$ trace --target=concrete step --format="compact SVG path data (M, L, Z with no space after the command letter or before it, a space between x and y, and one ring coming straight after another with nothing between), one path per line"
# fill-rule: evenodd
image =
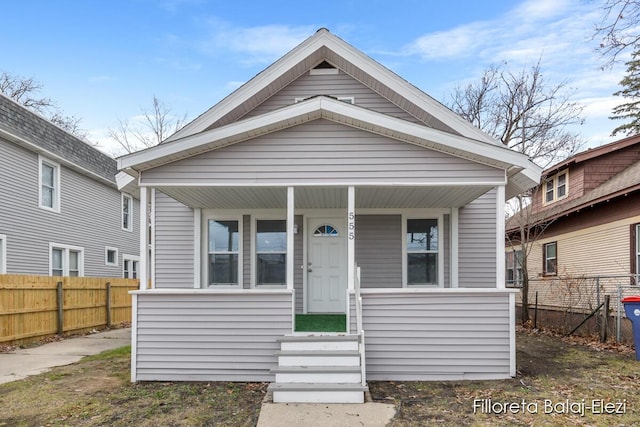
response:
M360 367L338 366L322 366L318 367L296 366L287 367L279 366L270 370L275 374L276 383L321 383L360 384L362 380Z
M313 366L343 366L360 367L360 355L358 351L349 350L335 351L297 351L281 350L274 353L278 358L278 365L282 367L285 366L304 366L308 367Z
M358 351L359 335L295 335L293 336L285 336L278 339L281 344L281 350L300 351L316 351L351 350Z
M267 389L273 393L273 403L364 403L364 394L369 388L360 384L343 384L309 383L272 383Z

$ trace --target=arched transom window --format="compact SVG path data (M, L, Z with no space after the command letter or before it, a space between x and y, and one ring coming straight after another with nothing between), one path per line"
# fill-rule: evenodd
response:
M325 225L321 225L316 228L313 234L314 237L337 237L339 234L338 229L333 226L328 224L323 224Z

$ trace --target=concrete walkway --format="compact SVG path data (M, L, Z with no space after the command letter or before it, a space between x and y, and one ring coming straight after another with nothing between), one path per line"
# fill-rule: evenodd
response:
M384 427L389 423L395 414L396 410L394 405L381 403L368 402L361 404L319 404L297 403L275 403L263 402L261 409L257 427L277 427L281 426L302 427L353 427L357 426L376 427Z
M71 338L45 344L33 348L19 349L9 353L0 353L0 384L18 380L44 372L56 366L62 366L77 362L83 357L100 353L104 351L121 347L131 343L131 328L123 328L97 333L76 338Z

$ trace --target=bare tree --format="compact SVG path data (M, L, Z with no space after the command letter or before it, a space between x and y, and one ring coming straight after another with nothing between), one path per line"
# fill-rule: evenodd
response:
M169 136L177 131L186 124L186 114L182 116L177 116L172 113L172 109L160 100L154 94L151 109L141 108L142 116L132 119L118 119L118 126L114 128L109 128L108 135L121 146L124 151L129 153L157 145Z
M584 142L577 132L569 131L568 126L583 124L582 106L571 100L572 92L566 88L566 83L549 84L544 81L539 60L534 66L515 73L506 69L506 63L496 66L492 66L485 70L477 82L455 88L452 94L450 107L465 119L494 137L509 148L525 154L540 166L545 167L578 151ZM527 266L527 258L535 241L546 226L537 225L531 228L531 219L528 207L533 194L530 192L516 197L515 202L519 232L510 236L517 236L522 249L523 322L529 319L527 295L529 286Z
M28 78L11 74L11 73L4 71L0 74L0 92L29 109L40 114L64 130L89 143L87 132L80 127L80 119L74 116L65 116L56 103L49 98L45 97L39 97L37 94L42 90L43 85L31 77Z
M640 32L638 26L640 22L640 1L636 0L607 0L603 8L604 10L603 17L600 23L595 27L594 38L600 38L599 50L602 56L606 60L605 65L612 66L624 52L637 52L640 48Z

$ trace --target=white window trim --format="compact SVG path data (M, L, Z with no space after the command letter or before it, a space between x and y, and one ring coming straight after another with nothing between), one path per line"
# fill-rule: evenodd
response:
M417 213L402 213L402 284L403 288L444 288L444 239L443 230L444 216L442 212L436 212L425 210L423 212ZM437 229L438 231L438 260L437 264L438 274L438 282L434 284L412 285L407 285L408 277L407 264L408 260L407 241L407 219L436 219L438 223Z
M257 250L256 243L257 221L262 220L282 220L286 222L286 212L280 213L257 213L251 214L251 234L250 238L251 246L251 255L250 259L251 271L251 278L250 287L253 289L283 289L287 287L286 283L278 285L258 285L256 281L257 277ZM285 255L287 253L285 249Z
M63 277L69 277L69 251L74 251L78 252L78 277L84 277L84 248L82 247L62 244L51 242L49 244L49 276L53 276L53 268L52 261L53 263L52 250L55 249L59 249L63 250Z
M129 261L138 262L138 266L139 268L140 258L141 257L134 255L122 254L122 261L123 259L122 266L122 275L123 279L125 276L125 272L124 267L125 269L125 262L123 261ZM140 274L138 268L137 275L137 279L139 279Z
M205 211L202 215L201 232L201 287L207 289L222 289L229 288L234 289L243 288L243 263L244 255L243 238L244 234L243 227L243 214L241 213L227 215L209 211ZM208 242L208 220L223 221L237 221L239 237L238 246L238 284L216 285L209 286L209 274L208 257L209 253Z
M6 274L7 270L6 266L7 254L7 238L5 234L0 234L0 249L1 253L0 260L0 274Z
M566 169L544 180L542 195L543 205L551 204L564 199L568 197L569 191L569 171L570 170ZM565 175L565 194L560 197L557 196L558 192L558 181L560 176ZM547 201L547 183L551 181L553 188L553 196L552 200Z
M118 248L113 247L105 246L105 265L108 266L113 266L117 267L119 265L118 260L119 262L119 252ZM109 251L114 251L115 253L115 262L111 264L108 260L108 255Z
M558 241L551 241L542 244L543 271L542 269L543 276L558 276ZM555 256L552 258L547 257L547 245L555 245ZM555 272L547 272L547 262L551 259L555 260Z
M60 164L38 154L38 206L42 209L59 213L60 211L61 187L61 181L60 177L61 169ZM47 164L49 166L54 168L54 194L53 205L52 207L44 206L42 203L42 168L43 164Z
M121 229L125 231L132 232L133 230L134 206L133 201L133 197L125 193L121 193ZM128 214L129 216L128 227L124 228L124 202L125 198L129 200L129 210Z

